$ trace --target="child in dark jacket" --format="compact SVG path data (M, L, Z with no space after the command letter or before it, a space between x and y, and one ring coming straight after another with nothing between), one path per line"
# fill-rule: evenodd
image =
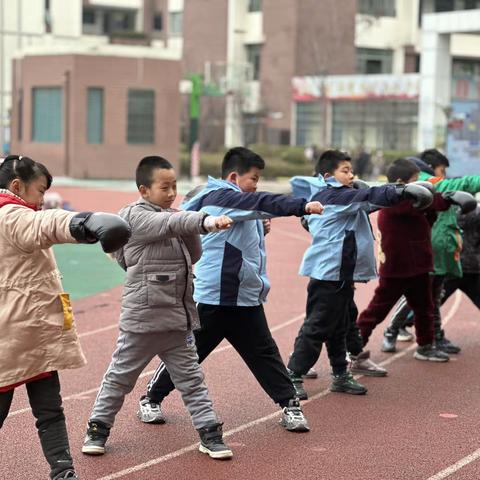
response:
M414 355L415 359L442 362L449 361L448 355L435 347L434 342L433 317L434 306L432 298L430 274L433 270L433 255L431 241L431 220L427 217L437 211L446 211L452 203L440 194L434 193L432 205L424 210L415 209L410 202L403 202L390 209L380 211L378 219L378 227L381 235L380 242L381 250L379 254L380 265L379 274L379 285L367 309L362 312L357 321L365 345L374 328L385 319L388 313L402 295L404 295L415 314L415 324L418 346ZM420 169L409 159L397 159L388 171L387 177L390 182L410 183L417 181Z

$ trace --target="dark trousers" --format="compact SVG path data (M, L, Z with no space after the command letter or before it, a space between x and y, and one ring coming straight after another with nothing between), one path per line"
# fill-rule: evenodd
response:
M209 305L199 303L198 307L201 329L195 332L195 340L200 363L216 348L223 339L227 339L242 358L266 393L271 397L273 401L283 407L288 405L289 400L295 397L295 391L268 326L262 305L251 307L242 307ZM147 395L152 401L159 403L175 388L163 363L161 362L148 386Z
M458 289L465 293L476 306L476 307L480 309L480 273L468 273L464 272L463 277L447 278L444 284L444 293L442 302L444 302Z
M379 277L379 284L375 291L374 296L367 308L360 315L357 322L359 328L365 345L375 327L385 319L389 312L403 294L413 310L417 341L418 345L424 345L433 343L434 331L433 325L434 317L434 305L432 299L432 288L430 275L426 273L417 276L401 278L383 277Z
M306 317L294 343L294 351L289 360L288 368L298 375L304 375L317 361L321 352L322 344L325 343L333 374L337 375L345 373L347 368L346 353L346 338L351 316L354 290L352 282L336 281L322 281L310 278L307 291Z
M348 352L352 355L356 356L362 352L363 348L363 340L359 329L357 325L358 309L352 297L349 308L348 317L348 321L346 337L346 348Z
M26 384L27 393L34 417L37 419L36 426L44 455L51 468L51 479L67 469L73 469L73 462L70 453L68 438L60 393L60 385L57 372L52 372L52 376L35 381ZM0 393L0 429L4 422L8 415L14 395L14 390Z

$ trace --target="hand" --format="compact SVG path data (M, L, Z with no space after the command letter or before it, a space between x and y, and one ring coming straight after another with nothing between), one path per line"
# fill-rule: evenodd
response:
M313 202L308 202L305 206L305 212L308 214L322 214L324 211L324 207L320 202L316 201L311 201Z
M203 226L207 232L215 232L221 230L226 230L230 228L233 224L233 220L229 217L224 215L216 217L217 216L211 216L209 215L204 218Z
M462 214L466 214L474 211L477 207L477 202L474 196L467 192L459 191L450 191L442 193L442 197L448 202L455 205L459 206Z
M72 217L69 227L71 235L80 243L95 243L100 240L103 250L107 253L113 252L124 246L128 241L131 234L131 230L128 224L119 216L114 214L97 212L96 213L88 212L82 212Z
M397 194L399 194L402 199L406 199L413 200L413 207L420 209L424 209L429 207L433 201L433 194L426 188L420 185L417 185L413 183L408 184L398 184L395 186Z
M267 235L271 230L271 220L269 219L264 219L262 220L264 231L264 235Z

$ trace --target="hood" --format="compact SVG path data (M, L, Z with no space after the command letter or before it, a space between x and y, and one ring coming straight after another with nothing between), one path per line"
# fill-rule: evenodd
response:
M293 195L296 197L305 198L310 201L318 192L330 186L330 187L339 188L344 186L334 178L336 177L329 177L326 181L322 175L318 175L317 177L307 176L296 176L290 179Z
M209 176L208 179L207 184L188 200L187 197L181 205L181 208L187 210L192 210L197 211L201 209L202 205L202 199L208 194L212 191L220 189L225 189L227 188L242 192L241 189L236 185L232 183L225 180L219 179L214 178ZM186 195L189 196L190 193L193 193L193 191Z
M434 176L434 172L432 168L425 162L419 158L417 157L412 156L410 157L405 157L409 160L414 162L421 171L427 173Z

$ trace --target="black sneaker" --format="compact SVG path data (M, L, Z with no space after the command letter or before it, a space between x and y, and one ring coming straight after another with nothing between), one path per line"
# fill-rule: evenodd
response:
M203 453L207 453L212 459L230 459L233 455L233 454L229 447L223 442L222 423L218 423L198 429L199 434L201 442L198 450Z
M333 380L330 386L330 391L334 392L338 392L351 394L356 395L362 395L367 393L367 388L357 382L349 372L339 375L332 375Z
M300 400L307 400L308 398L307 392L305 391L302 377L296 374L292 371L288 369L287 370L290 380L291 380L295 390L295 396Z
M436 341L435 344L438 349L448 354L457 354L461 351L460 347L454 344L449 340L444 337Z
M90 455L103 455L105 452L105 444L110 432L110 428L105 425L104 423L96 421L89 421L88 424L86 435L82 449L82 453Z
M74 470L70 469L68 470L63 472L54 477L53 480L79 480L79 478L75 472Z
M429 344L421 346L418 346L414 354L414 358L418 360L438 362L445 362L449 361L449 357L447 353L439 349L435 345Z
M290 400L288 406L283 408L282 413L282 417L280 421L281 425L288 431L299 432L306 432L310 430L308 423L301 408L299 400L295 398Z
M384 331L384 335L382 344L381 351L385 352L392 353L396 352L396 344L398 332L395 331L389 328L388 328Z

